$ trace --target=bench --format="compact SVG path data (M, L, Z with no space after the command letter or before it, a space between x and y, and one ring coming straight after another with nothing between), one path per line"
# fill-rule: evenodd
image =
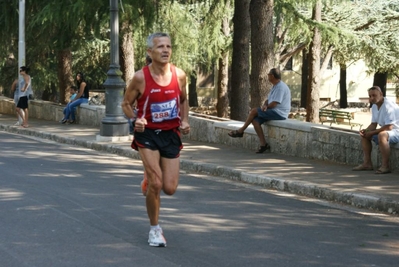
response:
M330 127L333 123L338 124L343 123L347 120L352 130L354 126L359 126L359 130L360 130L363 124L354 122L352 121L353 119L352 114L351 112L335 110L327 109L320 109L319 112L319 119L322 124L325 122L330 122Z

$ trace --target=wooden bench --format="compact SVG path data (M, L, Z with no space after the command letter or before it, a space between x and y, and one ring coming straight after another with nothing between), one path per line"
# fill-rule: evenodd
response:
M359 130L360 130L363 124L351 121L353 120L352 113L350 112L336 110L326 109L320 109L319 112L319 119L322 124L325 122L330 122L330 127L333 123L338 124L345 123L346 120L349 125L350 125L351 129L352 130L354 126L359 126Z

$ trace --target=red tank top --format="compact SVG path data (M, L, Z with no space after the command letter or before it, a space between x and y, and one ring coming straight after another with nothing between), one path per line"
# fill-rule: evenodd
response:
M175 66L170 63L170 69L172 73L171 82L166 86L161 86L156 83L152 77L148 66L143 67L143 70L145 82L145 89L143 95L138 99L137 108L138 108L137 115L138 118L145 118L147 122L146 128L153 129L169 130L177 128L180 126L180 89L177 78Z

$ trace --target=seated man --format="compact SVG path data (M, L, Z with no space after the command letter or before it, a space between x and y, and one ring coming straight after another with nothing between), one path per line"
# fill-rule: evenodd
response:
M379 146L382 160L380 168L376 172L376 174L383 174L390 173L389 161L390 149L390 144L397 143L399 142L399 108L397 104L384 96L379 86L372 86L368 91L369 97L369 101L372 105L372 116L371 123L367 128L360 131L361 141L364 156L364 160L362 164L352 169L354 171L362 171L373 170L373 166L371 160L371 154L372 148L371 139ZM381 127L377 129L377 125L378 123Z
M266 142L261 124L267 121L272 120L285 120L288 116L291 109L291 93L289 87L285 83L281 81L281 73L279 69L274 68L269 71L268 75L268 79L273 85L267 99L262 107L254 108L251 110L243 126L237 130L230 132L228 136L235 137L243 137L244 132L251 122L260 140L260 149L255 153L262 153L271 147L266 143Z

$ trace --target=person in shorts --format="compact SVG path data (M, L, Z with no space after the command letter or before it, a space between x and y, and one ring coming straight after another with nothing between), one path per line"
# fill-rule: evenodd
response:
M21 126L25 128L29 127L28 122L28 97L31 91L32 91L31 86L31 78L29 74L28 75L29 69L29 68L25 66L21 66L19 71L22 78L18 88L19 87L17 109L16 107L17 112L22 119L22 124Z
M391 172L389 162L390 148L390 144L394 144L399 142L399 106L393 101L383 96L382 90L377 86L372 86L368 91L369 97L369 101L372 105L371 110L372 115L371 124L365 129L360 130L361 142L363 153L363 163L353 168L353 171L373 171L373 165L371 159L372 144L371 141L374 141L379 147L381 154L381 166L377 169L376 174L385 174ZM380 124L380 128L376 127Z
M11 90L14 94L14 100L16 112L17 120L17 122L13 125L17 126L21 126L23 123L23 118L20 116L18 111L17 110L17 106L19 99L19 83L20 83L18 79L15 79L11 87ZM19 111L22 112L24 115L24 111L23 110Z
M254 108L251 110L244 124L241 128L237 129L228 133L229 136L234 138L239 137L243 137L244 132L247 127L252 123L260 141L260 147L256 153L262 153L271 147L267 144L261 124L262 124L270 120L284 120L288 118L289 113L291 109L291 93L289 88L281 79L281 74L280 70L276 68L272 68L268 74L268 78L269 82L273 84L273 86L269 94L267 99L264 103L262 107Z
M141 184L142 191L146 198L146 206L150 224L150 228L148 242L150 246L165 247L166 243L162 229L159 224L160 202L161 191L168 195L173 195L177 189L179 178L180 163L179 159L180 151L183 147L180 134L188 134L190 130L188 119L188 105L186 91L186 73L170 63L172 52L171 37L165 33L154 33L147 38L147 53L152 60L150 64L136 72L126 91L122 105L125 115L135 121L134 128L134 137L131 147L139 152L145 171L144 178ZM135 101L137 116L133 108Z

